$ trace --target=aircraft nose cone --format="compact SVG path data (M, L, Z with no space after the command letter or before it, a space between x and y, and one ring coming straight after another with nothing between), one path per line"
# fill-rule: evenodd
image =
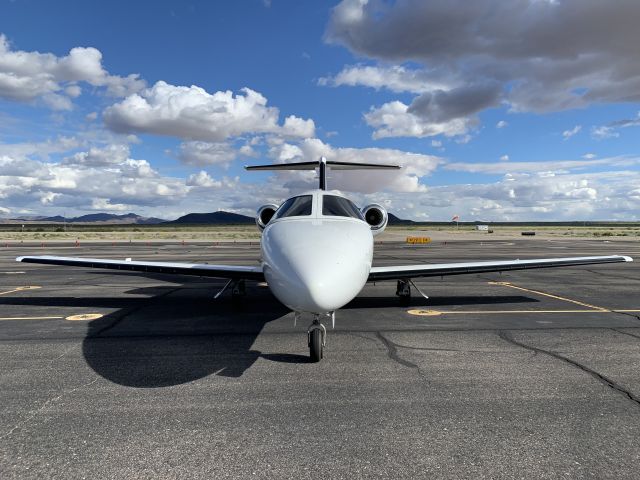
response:
M263 239L263 255L265 276L272 291L279 300L293 310L320 313L332 311L342 307L357 295L366 282L371 265L373 243L370 228L364 223L340 220L323 220L305 224L294 221L276 223L266 230Z

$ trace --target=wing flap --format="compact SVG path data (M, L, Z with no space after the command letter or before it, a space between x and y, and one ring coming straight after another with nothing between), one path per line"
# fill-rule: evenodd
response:
M443 264L395 266L372 267L369 274L368 281L439 276L496 272L542 268L564 267L610 263L630 262L634 260L630 257L618 255L610 256L574 257L550 259L541 259L498 261L468 262Z
M264 281L262 267L200 264L119 260L73 257L41 256L23 256L16 258L18 262L81 267L143 272L179 275L189 275L194 276Z

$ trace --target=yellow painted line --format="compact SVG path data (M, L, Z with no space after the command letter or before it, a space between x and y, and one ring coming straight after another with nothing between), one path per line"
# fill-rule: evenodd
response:
M39 286L25 286L21 287L18 287L15 289L9 291L1 292L0 291L0 295L4 295L21 291L38 289L42 287Z
M523 291L540 295L559 300L579 305L599 311L604 312L608 312L612 310L601 307L560 296L555 295L540 291L525 288L514 285L508 282L488 282L489 284L494 285L503 286Z
M22 320L45 320L58 319L62 319L65 317L59 316L43 316L41 317L0 317L0 321Z
M23 317L0 317L0 321L23 320L43 320L64 319L70 321L86 321L95 320L103 317L105 315L96 313L90 313L86 314L82 314L67 316L68 317L60 316L45 316Z
M89 314L82 314L69 316L65 318L66 320L71 321L86 321L95 320L100 318L104 316L103 314L91 313Z

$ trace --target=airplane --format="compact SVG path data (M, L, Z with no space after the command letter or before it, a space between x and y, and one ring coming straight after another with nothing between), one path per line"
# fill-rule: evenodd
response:
M323 321L329 319L335 327L335 312L356 297L368 282L387 280L397 280L396 294L404 306L409 304L412 285L423 297L428 298L413 282L413 278L497 272L538 268L565 267L634 261L631 257L622 255L490 261L392 266L372 266L374 238L385 230L389 215L381 205L371 204L360 209L348 198L337 192L327 190L327 170L345 170L368 169L398 170L400 165L359 163L330 161L323 157L316 161L244 167L249 171L318 170L319 188L290 197L280 205L271 204L263 205L257 210L256 223L261 232L261 261L259 266L237 266L143 261L51 256L22 256L15 259L20 262L158 273L176 275L190 275L227 279L227 284L215 295L216 299L229 288L235 298L245 294L245 280L266 282L275 297L294 312L295 323L303 313L313 315L313 321L306 331L311 362L318 362L323 358L327 335Z

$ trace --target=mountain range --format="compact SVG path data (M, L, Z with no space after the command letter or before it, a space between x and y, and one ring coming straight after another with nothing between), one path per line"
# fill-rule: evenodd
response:
M15 223L19 222L40 223L84 223L107 224L132 224L145 225L168 224L199 224L236 225L253 224L255 221L254 217L223 211L218 211L209 213L190 213L180 217L174 221L169 221L153 217L145 217L132 213L120 215L105 213L98 213L66 218L62 216L25 216L13 218L2 221L2 223ZM389 212L389 225L406 225L416 223L410 220L402 220Z

